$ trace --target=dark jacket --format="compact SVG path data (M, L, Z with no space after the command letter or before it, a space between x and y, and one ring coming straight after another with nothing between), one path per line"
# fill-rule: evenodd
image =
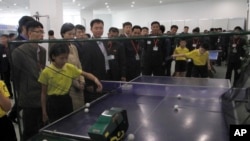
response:
M42 68L39 66L45 66L46 60L46 50L42 47L36 44L29 43L25 43L20 46L14 50L13 49L12 56L13 70L14 80L18 94L18 105L22 107L23 108L27 107L32 108L36 108L41 107L41 85L38 81L38 79L40 72ZM39 65L37 57L37 52L39 46L41 51L40 56L40 64L42 65Z
M0 73L4 73L5 72L10 71L10 65L7 50L8 52L7 48L6 51L4 46L0 44Z
M105 80L106 76L105 61L104 56L98 45L96 41L88 41L90 42L85 42L83 45L83 47L85 51L83 55L82 54L83 60L83 66L82 66L84 71L91 73L96 76L99 80ZM91 85L93 85L93 82L89 80L85 80L86 82L86 86ZM103 42L105 47L108 45L104 43L106 42Z
M107 50L108 56L110 56L109 65L110 66L111 78L109 79L114 80L121 80L121 77L126 77L126 68L125 51L124 46L122 46L122 44L116 41L111 41L113 42L109 42Z
M167 55L167 48L166 39L160 38L158 39L149 39L145 40L143 48L144 48L143 62L143 66L155 66L160 67L165 63L165 59ZM157 47L157 50L154 50L155 47Z
M245 46L246 48L247 43L245 39L240 37L241 38L231 38L230 41L228 49L228 60L229 64L231 62L241 62L240 56L241 57L245 57L246 55ZM235 44L236 46L234 47L233 45Z

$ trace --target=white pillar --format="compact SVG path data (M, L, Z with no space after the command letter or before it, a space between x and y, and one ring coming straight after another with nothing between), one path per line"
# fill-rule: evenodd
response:
M30 11L32 16L37 14L36 13L38 12L40 16L39 19L39 21L43 24L45 33L44 35L44 39L48 39L48 34L47 36L48 30L54 30L55 36L57 38L61 38L60 31L60 29L63 23L63 9L62 0L29 0L30 6Z
M246 24L246 30L249 30L250 28L250 23L249 19L250 21L250 16L249 12L250 6L249 0L247 0L247 17L246 22L247 26Z

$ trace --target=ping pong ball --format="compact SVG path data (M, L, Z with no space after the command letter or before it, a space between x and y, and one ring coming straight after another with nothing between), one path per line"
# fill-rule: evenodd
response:
M49 141L47 139L43 139L42 141Z
M133 141L135 137L134 138L134 134L129 134L128 137L128 141Z
M179 106L178 105L174 105L174 109L177 110L178 110Z
M90 103L86 103L85 106L86 107L90 107Z
M85 107L84 112L88 113L90 111L88 110L90 109L86 108Z
M180 93L179 95L178 93L177 98L180 99L181 97Z

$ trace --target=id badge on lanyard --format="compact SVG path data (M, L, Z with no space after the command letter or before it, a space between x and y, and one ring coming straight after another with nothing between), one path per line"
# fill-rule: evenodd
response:
M137 53L136 52L135 58L136 60L140 60L139 54Z
M154 44L153 51L158 51L158 47L157 44L159 40L158 39L154 39Z

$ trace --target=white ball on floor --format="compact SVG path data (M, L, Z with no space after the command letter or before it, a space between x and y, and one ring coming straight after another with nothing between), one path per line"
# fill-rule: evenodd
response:
M178 105L174 105L174 110L178 111L179 106Z
M181 99L181 95L179 93L177 96L178 99Z
M88 113L90 111L88 110L90 109L86 108L85 107L84 112Z
M86 103L85 106L86 107L90 107L90 103Z
M128 137L128 141L133 141L135 137L134 134L129 134Z
M42 141L49 141L47 139L43 139Z

